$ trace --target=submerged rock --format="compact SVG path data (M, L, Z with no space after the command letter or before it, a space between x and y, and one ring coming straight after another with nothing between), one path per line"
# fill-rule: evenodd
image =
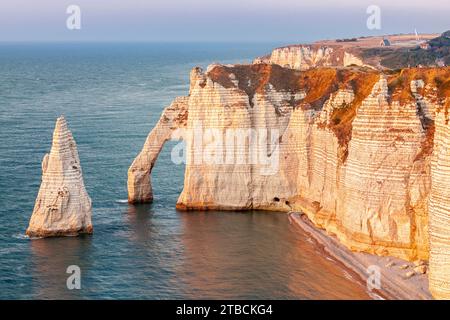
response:
M62 116L57 119L55 129L53 135L52 147L50 153L45 155L42 162L42 180L38 195L36 200L35 205L26 234L31 237L70 236L82 233L92 233L93 229L91 219L91 200L85 189L80 162L75 141L67 125L65 118Z

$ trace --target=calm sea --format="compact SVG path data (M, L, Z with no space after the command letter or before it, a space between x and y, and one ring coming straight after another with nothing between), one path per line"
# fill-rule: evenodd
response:
M286 214L257 212L176 212L175 204L182 187L184 167L170 162L170 145L166 146L157 162L153 175L155 199L152 205L131 206L127 204L126 181L127 169L145 141L146 136L158 119L161 112L174 97L188 94L190 68L198 65L204 67L213 62L231 63L246 62L269 51L277 44L0 44L0 299L98 299L243 298L305 299L326 298L370 298L363 287L334 261L324 255L316 244L296 227L289 224ZM56 117L64 113L77 142L86 187L93 201L94 236L31 240L24 236L40 184L42 156L49 151ZM77 264L81 269L81 290L68 290L66 286L66 267Z

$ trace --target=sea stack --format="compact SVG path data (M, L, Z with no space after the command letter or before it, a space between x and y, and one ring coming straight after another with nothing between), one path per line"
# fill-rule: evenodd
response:
M93 229L91 219L91 200L86 191L83 180L81 167L76 144L74 139L67 125L65 118L62 116L57 119L55 129L53 135L52 147L50 153L45 155L42 162L42 180L38 195L36 200L35 205L26 234L31 237L72 236L84 233L92 233Z

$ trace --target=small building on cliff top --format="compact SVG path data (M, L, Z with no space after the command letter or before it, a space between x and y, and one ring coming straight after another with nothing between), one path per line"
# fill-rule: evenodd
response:
M389 40L385 38L380 42L380 46L384 47L385 46L390 46L391 44Z

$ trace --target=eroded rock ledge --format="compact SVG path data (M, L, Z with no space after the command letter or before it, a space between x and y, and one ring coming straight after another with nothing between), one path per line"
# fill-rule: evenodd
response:
M57 119L50 153L45 155L42 164L42 180L38 195L36 199L35 205L26 234L31 237L71 236L83 233L92 233L93 229L91 219L91 200L85 189L79 157L75 141L71 133L63 116Z
M450 248L450 212L449 195L440 188L450 180L448 169L449 124L450 68L415 68L383 73L365 67L335 68L323 68L300 71L264 63L230 66L211 65L205 74L198 67L192 71L189 96L176 99L163 113L161 119L149 135L142 150L129 169L128 186L130 203L152 201L150 174L159 152L174 130L181 128L193 131L200 122L203 128L217 129L224 137L229 129L266 129L278 132L279 154L267 153L267 159L276 161L276 173L267 175L267 164L238 162L217 165L195 162L199 149L191 135L185 135L187 160L183 190L177 202L177 208L187 210L241 210L254 209L284 211L301 210L318 226L334 234L350 249L382 255L390 255L410 260L430 258L429 239L431 234L430 284L442 288L435 292L437 297L450 297L450 256L441 252ZM235 158L247 159L251 157L249 150L242 148L234 151ZM211 142L204 142L203 148L211 147Z

